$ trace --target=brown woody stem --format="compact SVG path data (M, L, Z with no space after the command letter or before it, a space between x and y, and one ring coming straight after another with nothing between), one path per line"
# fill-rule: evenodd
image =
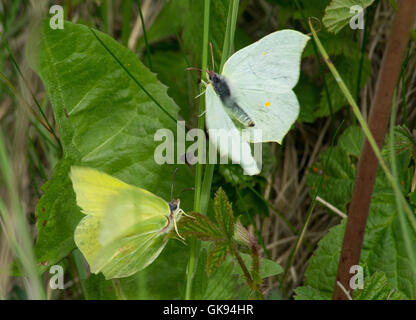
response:
M350 271L351 266L359 264L360 257L366 224L369 212L370 203L378 166L378 161L367 139L364 143L359 162L350 206L348 212L348 218L334 290L333 299L340 300L349 299L337 284L338 280L344 287L349 289ZM394 91L400 72L403 58L405 53L416 11L416 1L408 0L399 1L399 7L395 17L383 59L369 118L369 127L379 147L381 147L384 139L391 110Z

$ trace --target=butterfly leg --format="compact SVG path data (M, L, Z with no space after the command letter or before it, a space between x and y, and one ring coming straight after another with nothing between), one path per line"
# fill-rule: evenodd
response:
M206 109L204 112L199 115L198 116L198 117L202 117L206 112Z
M179 209L178 212L178 214L182 214L189 218L195 219L195 217L187 214L181 209Z
M185 240L185 238L180 235L177 228L176 220L174 217L173 221L175 230L177 234L180 239Z
M205 90L199 94L196 96L195 95L195 99L199 98L201 95L205 94L206 90Z

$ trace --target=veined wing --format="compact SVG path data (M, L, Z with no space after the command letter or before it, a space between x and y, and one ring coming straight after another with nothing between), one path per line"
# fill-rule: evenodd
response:
M147 191L127 184L106 174L90 168L73 167L71 171L71 177L77 197L77 202L87 216L83 218L76 228L74 236L76 244L90 264L91 271L96 273L102 271L107 278L124 277L135 273L153 262L160 253L167 242L166 234L172 227L166 228L169 222L167 218L170 214L170 208L166 201Z
M267 91L258 91L238 89L238 103L255 123L255 127L249 127L242 131L243 137L247 141L255 143L275 141L281 143L283 138L297 118L299 113L299 104L296 95L292 90L282 93L278 93Z
M246 174L253 175L258 174L260 170L258 168L255 160L251 154L251 148L247 141L245 141L225 110L223 105L220 99L215 92L212 85L208 85L206 91L206 118L207 126L210 138L209 141L219 152L221 157L229 157L232 161L232 163L240 164Z
M91 272L95 273L102 272L107 279L125 277L129 276L143 269L152 263L158 256L163 249L167 242L167 233L154 230L154 226L146 224L142 224L138 226L133 235L122 238L112 240L104 245L99 241L99 237L102 221L102 217L85 216L75 230L75 242L87 260L90 266Z
M85 214L100 216L104 213L111 203L114 198L125 192L133 192L139 201L134 203L140 203L140 207L148 207L142 212L164 212L169 211L169 207L166 201L159 197L145 190L128 184L118 179L107 174L91 168L72 166L70 176L76 196L77 203L81 208Z
M253 90L265 90L271 92L286 92L292 89L297 83L299 76L301 55L304 47L309 39L309 37L297 31L291 30L282 30L270 34L258 41L238 51L228 59L224 66L222 73L236 89Z
M170 209L168 203L162 199L150 193L143 193L144 190L135 187L131 189L122 191L107 205L102 221L98 240L104 246L116 240L131 236L140 233L146 233L157 232L168 225L168 218L170 214Z

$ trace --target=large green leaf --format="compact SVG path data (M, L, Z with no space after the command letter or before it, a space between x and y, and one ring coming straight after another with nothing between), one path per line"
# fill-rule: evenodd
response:
M195 74L185 70L188 66L184 54L180 52L171 50L160 50L152 54L152 63L153 71L158 74L158 79L168 86L168 93L180 107L180 114L184 120L188 123L195 108L195 105L197 101L194 97L196 96L196 78ZM191 91L194 86L195 91Z
M113 300L117 298L116 291L111 280L106 280L102 274L97 275L93 274L85 280L81 280L84 295L86 300Z
M364 268L367 277L381 270L387 277L388 283L391 288L402 292L408 298L414 299L416 295L416 274L407 253L404 240L404 234L410 234L413 250L416 250L416 233L408 223L403 227L408 230L403 230L400 224L394 193L383 172L380 168L377 176L370 208L370 213L367 223L360 261L360 265ZM355 167L363 141L359 128L349 128L340 138L338 145L333 148L327 171L323 173L322 160L313 166L318 170L313 170L308 177L308 185L314 190L317 186L317 175L324 175L323 189L318 195L343 210L351 198L353 180L355 176ZM305 276L304 287L296 289L297 299L308 299L312 297L330 299L332 295L346 222L344 219L341 224L333 228L329 232L320 242L318 248L310 260ZM408 166L411 160L410 151L405 151L397 155L398 176L403 194L408 194L411 184L412 170ZM325 153L323 158L328 157Z
M167 94L167 89L138 59L135 55L108 36L84 26L66 22L63 30L52 30L47 22L33 33L27 49L27 54L33 67L42 79L52 104L64 151L64 157L55 168L53 178L43 187L44 193L36 208L38 236L35 249L38 260L44 266L53 264L66 256L75 246L73 239L73 231L82 216L77 206L68 173L71 165L91 166L119 178L128 183L141 187L169 200L172 173L176 166L172 165L158 165L154 159L154 151L159 142L154 142L154 134L160 128L166 128L176 132L176 115L178 108L174 102ZM175 194L187 187L192 180L189 170L185 166L181 166L175 180ZM159 272L157 268L148 267L145 271L149 280L162 281L166 273ZM179 291L165 291L165 299L179 296ZM185 209L191 208L191 199L184 198L181 203ZM158 259L165 259L170 254L168 249ZM183 278L185 270L181 270Z
M325 11L325 15L323 19L323 22L327 29L332 32L337 33L345 26L347 25L352 17L356 15L356 11L349 9L354 6L359 6L364 9L371 5L375 0L333 0L330 4Z

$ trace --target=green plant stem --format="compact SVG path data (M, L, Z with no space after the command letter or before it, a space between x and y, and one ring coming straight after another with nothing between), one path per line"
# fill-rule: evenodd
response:
M408 255L411 262L410 265L413 270L413 274L416 275L416 262L415 249L412 243L410 234L406 224L406 216L403 210L403 207L398 190L394 190L396 205L401 228L406 250ZM392 110L390 124L390 136L389 140L390 156L392 172L397 184L399 184L398 178L398 172L395 154L394 147L394 129L396 121L397 107L396 100L397 92L397 88L393 97ZM414 299L416 295L416 292L414 292L412 299Z
M355 101L341 77L333 64L330 59L317 36L315 31L310 22L310 27L319 49L327 65L334 77L350 105L357 119L361 126L366 137L390 184L392 188L400 193L400 200L407 215L411 223L414 230L416 231L416 219L406 200L400 190L400 186L394 178L382 156L380 148L378 146L376 141L362 115Z
M351 266L359 263L360 256L371 199L377 168L379 163L401 203L413 228L416 232L416 219L401 191L398 183L391 173L382 157L378 144L382 145L386 129L395 87L400 73L400 68L410 34L411 27L416 11L416 2L407 2L401 2L393 23L383 60L369 119L369 123L377 139L373 135L363 118L357 105L325 51L309 21L313 35L316 40L322 55L339 86L350 104L367 138L363 147L358 165L351 203L349 207L349 213L337 272L336 283L340 282L342 286L347 287L350 277L349 271ZM348 299L339 285L335 285L332 299Z
M121 42L125 47L128 43L128 39L130 34L130 26L132 14L132 0L123 0L121 5L122 7L122 21L121 38Z
M149 66L150 70L152 70L151 54L149 44L148 42L146 29L142 12L140 0L137 0L139 13L141 21L141 23L143 31L143 35L145 43L146 50L148 58Z
M321 189L323 182L324 178L324 174L322 174L318 186L314 195L305 220L300 233L296 240L295 245L291 251L288 260L287 264L281 278L280 284L281 288L283 288L289 269L292 264L293 259L301 245L305 234L316 203L316 199ZM328 166L331 156L332 150L339 132L343 125L344 121L343 120L332 137L330 145L328 157L326 159L324 166L324 171Z
M221 65L219 71L220 73L227 59L231 56L233 47L234 40L235 30L236 25L238 16L239 0L231 0L229 3L226 30L224 39L223 50L221 60Z
M215 166L214 164L207 164L206 166L204 180L202 184L202 154L198 156L198 161L196 165L195 186L194 211L199 212L203 212L207 210L209 201L213 174ZM233 0L230 3L227 21L222 58L221 69L226 59L231 55L236 23L238 15L239 0ZM200 244L199 240L191 240L191 249L187 272L187 278L185 294L185 299L191 299L192 286L193 276L196 269L199 252ZM210 0L204 0L204 22L203 41L202 64L202 70L206 70L207 66L208 50L210 14ZM205 127L205 121L204 117L199 117L198 122L198 128L204 132ZM199 114L203 114L205 111L205 105L203 99L200 99ZM203 149L203 142L198 140L198 143L201 143L199 150ZM202 85L200 91L203 92Z
M200 242L196 239L192 239L190 245L190 255L187 268L187 274L185 294L185 299L189 301L192 297L192 283L197 264L200 246ZM210 0L204 0L204 16L203 39L202 62L202 70L205 70L207 66L209 26L210 14ZM194 207L194 211L200 212L201 208L201 198L202 176L203 167L202 160L203 155L198 153L198 160L196 165L195 184ZM203 131L205 127L204 117L199 117L198 122L198 128ZM205 110L204 100L200 98L199 110L199 114L203 114ZM198 139L199 144L198 149L201 150L203 149L202 139ZM204 90L201 85L200 91Z

